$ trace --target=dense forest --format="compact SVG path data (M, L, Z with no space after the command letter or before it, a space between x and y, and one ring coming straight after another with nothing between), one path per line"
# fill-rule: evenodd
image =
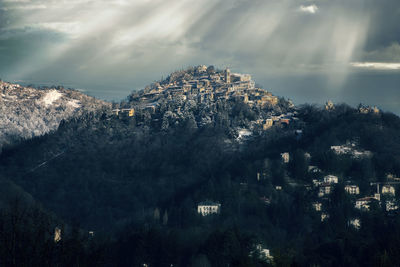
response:
M375 189L369 182L386 181L386 174L400 175L400 118L390 113L364 114L346 105L336 105L334 110L326 110L316 106L306 105L296 108L299 120L288 125L274 127L240 140L235 127L245 127L255 116L255 112L239 102L228 102L216 105L212 122L198 127L203 108L191 108L191 114L166 123L163 115L138 114L134 117L117 116L102 112L92 113L62 121L58 130L5 148L0 156L0 180L5 194L0 200L2 215L0 221L0 265L9 266L314 266L399 266L400 215L395 211L386 212L381 202L373 203L369 211L360 211L354 207L354 197L345 193L344 186L348 179L359 185L362 197L373 194ZM323 201L328 218L322 221L320 213L313 209L312 203L319 201L312 181L329 174L336 175L340 179L331 192ZM357 146L373 153L373 157L361 158L335 154L330 148L350 141L356 142ZM197 204L207 199L221 204L221 213L204 217L197 213ZM257 244L270 250L274 260L262 258ZM60 242L54 242L54 227L61 228L62 236ZM348 222L354 218L360 218L361 226L357 229ZM284 152L290 153L290 162L284 163L280 155ZM310 166L318 166L319 172L309 172ZM169 112L167 105L162 114Z

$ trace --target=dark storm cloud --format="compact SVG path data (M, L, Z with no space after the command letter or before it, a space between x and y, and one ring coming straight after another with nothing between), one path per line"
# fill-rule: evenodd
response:
M400 43L400 6L399 1L395 0L384 0L380 1L370 1L369 5L369 9L371 13L371 20L369 25L369 33L366 40L365 47L366 50L369 51L389 46L394 42Z
M257 66L278 64L285 68L290 68L297 65L309 65L331 63L347 63L353 52L360 44L364 38L366 25L368 21L359 10L348 11L345 5L339 6L323 3L301 3L297 1L226 1L142 1L133 5L128 1L94 2L88 1L62 2L58 5L51 1L19 2L8 2L6 9L12 12L21 12L27 16L10 27L36 27L65 34L71 41L64 44L64 48L57 47L50 54L57 53L58 60L66 59L68 64L72 54L82 61L74 64L90 65L89 62L96 62L95 67L102 66L106 62L98 62L99 58L109 63L113 62L124 65L127 58L149 62L159 61L155 54L162 60L172 60L171 55L176 55L182 65L187 60L200 58L220 59L218 63L236 65L244 61L253 61ZM333 35L329 32L333 27ZM29 16L25 11L30 10Z
M93 93L103 97L118 99L128 94L129 90L141 88L152 81L175 70L189 65L214 64L220 67L230 66L234 71L251 73L268 87L268 81L283 79L297 81L289 84L296 86L303 77L304 83L293 94L293 98L301 99L300 95L306 88L318 85L323 95L333 95L345 88L348 76L365 70L372 71L396 70L396 65L399 61L400 16L398 0L340 0L336 1L320 0L245 1L241 0L167 1L129 0L85 0L54 1L50 0L0 0L0 76L9 80L52 81L88 87ZM273 82L275 88L282 88L281 84ZM307 79L316 76L320 78Z
M368 51L364 52L363 57L365 60L373 62L379 61L388 62L393 62L397 63L400 62L400 44L396 42L394 42L386 46L382 46L375 49L376 50Z

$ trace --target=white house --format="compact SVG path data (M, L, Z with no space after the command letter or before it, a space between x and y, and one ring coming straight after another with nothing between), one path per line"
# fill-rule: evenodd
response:
M356 202L355 206L357 209L364 210L368 210L370 209L370 205L371 201L376 200L376 198L372 197L363 197L365 198L360 198L356 200Z
M372 157L372 152L367 150L358 150L356 149L356 145L353 141L353 143L349 143L344 145L336 146L331 146L331 150L334 151L335 154L340 155L350 155L354 158L365 158Z
M389 194L394 196L395 194L395 188L393 186L389 185L383 185L382 188L382 194Z
M308 172L315 173L321 172L323 171L316 166L311 165L309 166L308 167Z
M323 183L319 180L315 179L312 180L314 186L318 186L322 184Z
M61 241L61 229L59 227L55 227L54 238L54 242L56 243L60 241Z
M351 151L351 147L345 146L346 145L343 145L339 146L331 146L331 150L335 152L334 153L338 154L338 155L350 153Z
M273 259L273 257L270 253L270 250L265 248L260 244L258 244L258 246L257 244L254 252L251 252L250 255L251 256L255 255L253 253L256 251L258 254L261 260L272 263Z
M386 202L386 211L388 211L397 210L398 208L398 207L394 201L389 200L387 201Z
M359 187L356 185L346 185L345 188L344 188L347 193L351 195L358 195L359 193Z
M205 202L201 202L198 204L198 208L197 210L200 215L205 216L212 214L220 214L221 204L210 201L203 201Z
M287 152L283 152L285 153L281 153L281 156L284 163L289 163L290 159L290 154Z
M329 219L329 214L325 213L321 213L321 222L326 221L324 220Z
M320 184L318 195L320 197L322 197L331 193L332 189L330 184L325 183L321 185Z
M316 202L312 203L313 208L317 211L321 211L322 209L322 203L320 202Z
M326 175L324 178L324 182L326 183L333 184L337 184L338 182L338 177L333 175Z
M361 226L361 222L359 218L353 218L355 219L351 219L349 222L349 225L353 226L354 228L358 230Z

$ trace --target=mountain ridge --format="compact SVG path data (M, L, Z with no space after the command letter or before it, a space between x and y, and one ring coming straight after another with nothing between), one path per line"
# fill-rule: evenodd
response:
M96 112L102 109L109 109L111 104L86 95L74 90L64 89L63 87L51 88L37 89L30 87L26 87L16 84L0 81L0 151L2 146L15 143L20 140L42 135L49 132L57 129L61 121L75 116L79 116L86 112Z

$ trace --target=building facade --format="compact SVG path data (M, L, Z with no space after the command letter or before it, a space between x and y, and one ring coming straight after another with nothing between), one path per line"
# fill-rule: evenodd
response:
M202 215L202 216L206 216L212 214L218 214L220 213L221 205L222 204L210 201L199 202L197 209L198 213Z
M346 185L345 188L344 188L347 193L351 195L357 195L361 192L359 192L359 187L356 185Z
M287 152L283 152L285 153L281 153L281 156L284 163L289 163L290 159L290 154Z
M337 184L338 182L338 177L333 175L328 175L324 177L324 182L326 183L333 184Z
M389 185L383 185L382 188L382 194L386 194L393 195L394 197L395 193L395 188L393 186Z

